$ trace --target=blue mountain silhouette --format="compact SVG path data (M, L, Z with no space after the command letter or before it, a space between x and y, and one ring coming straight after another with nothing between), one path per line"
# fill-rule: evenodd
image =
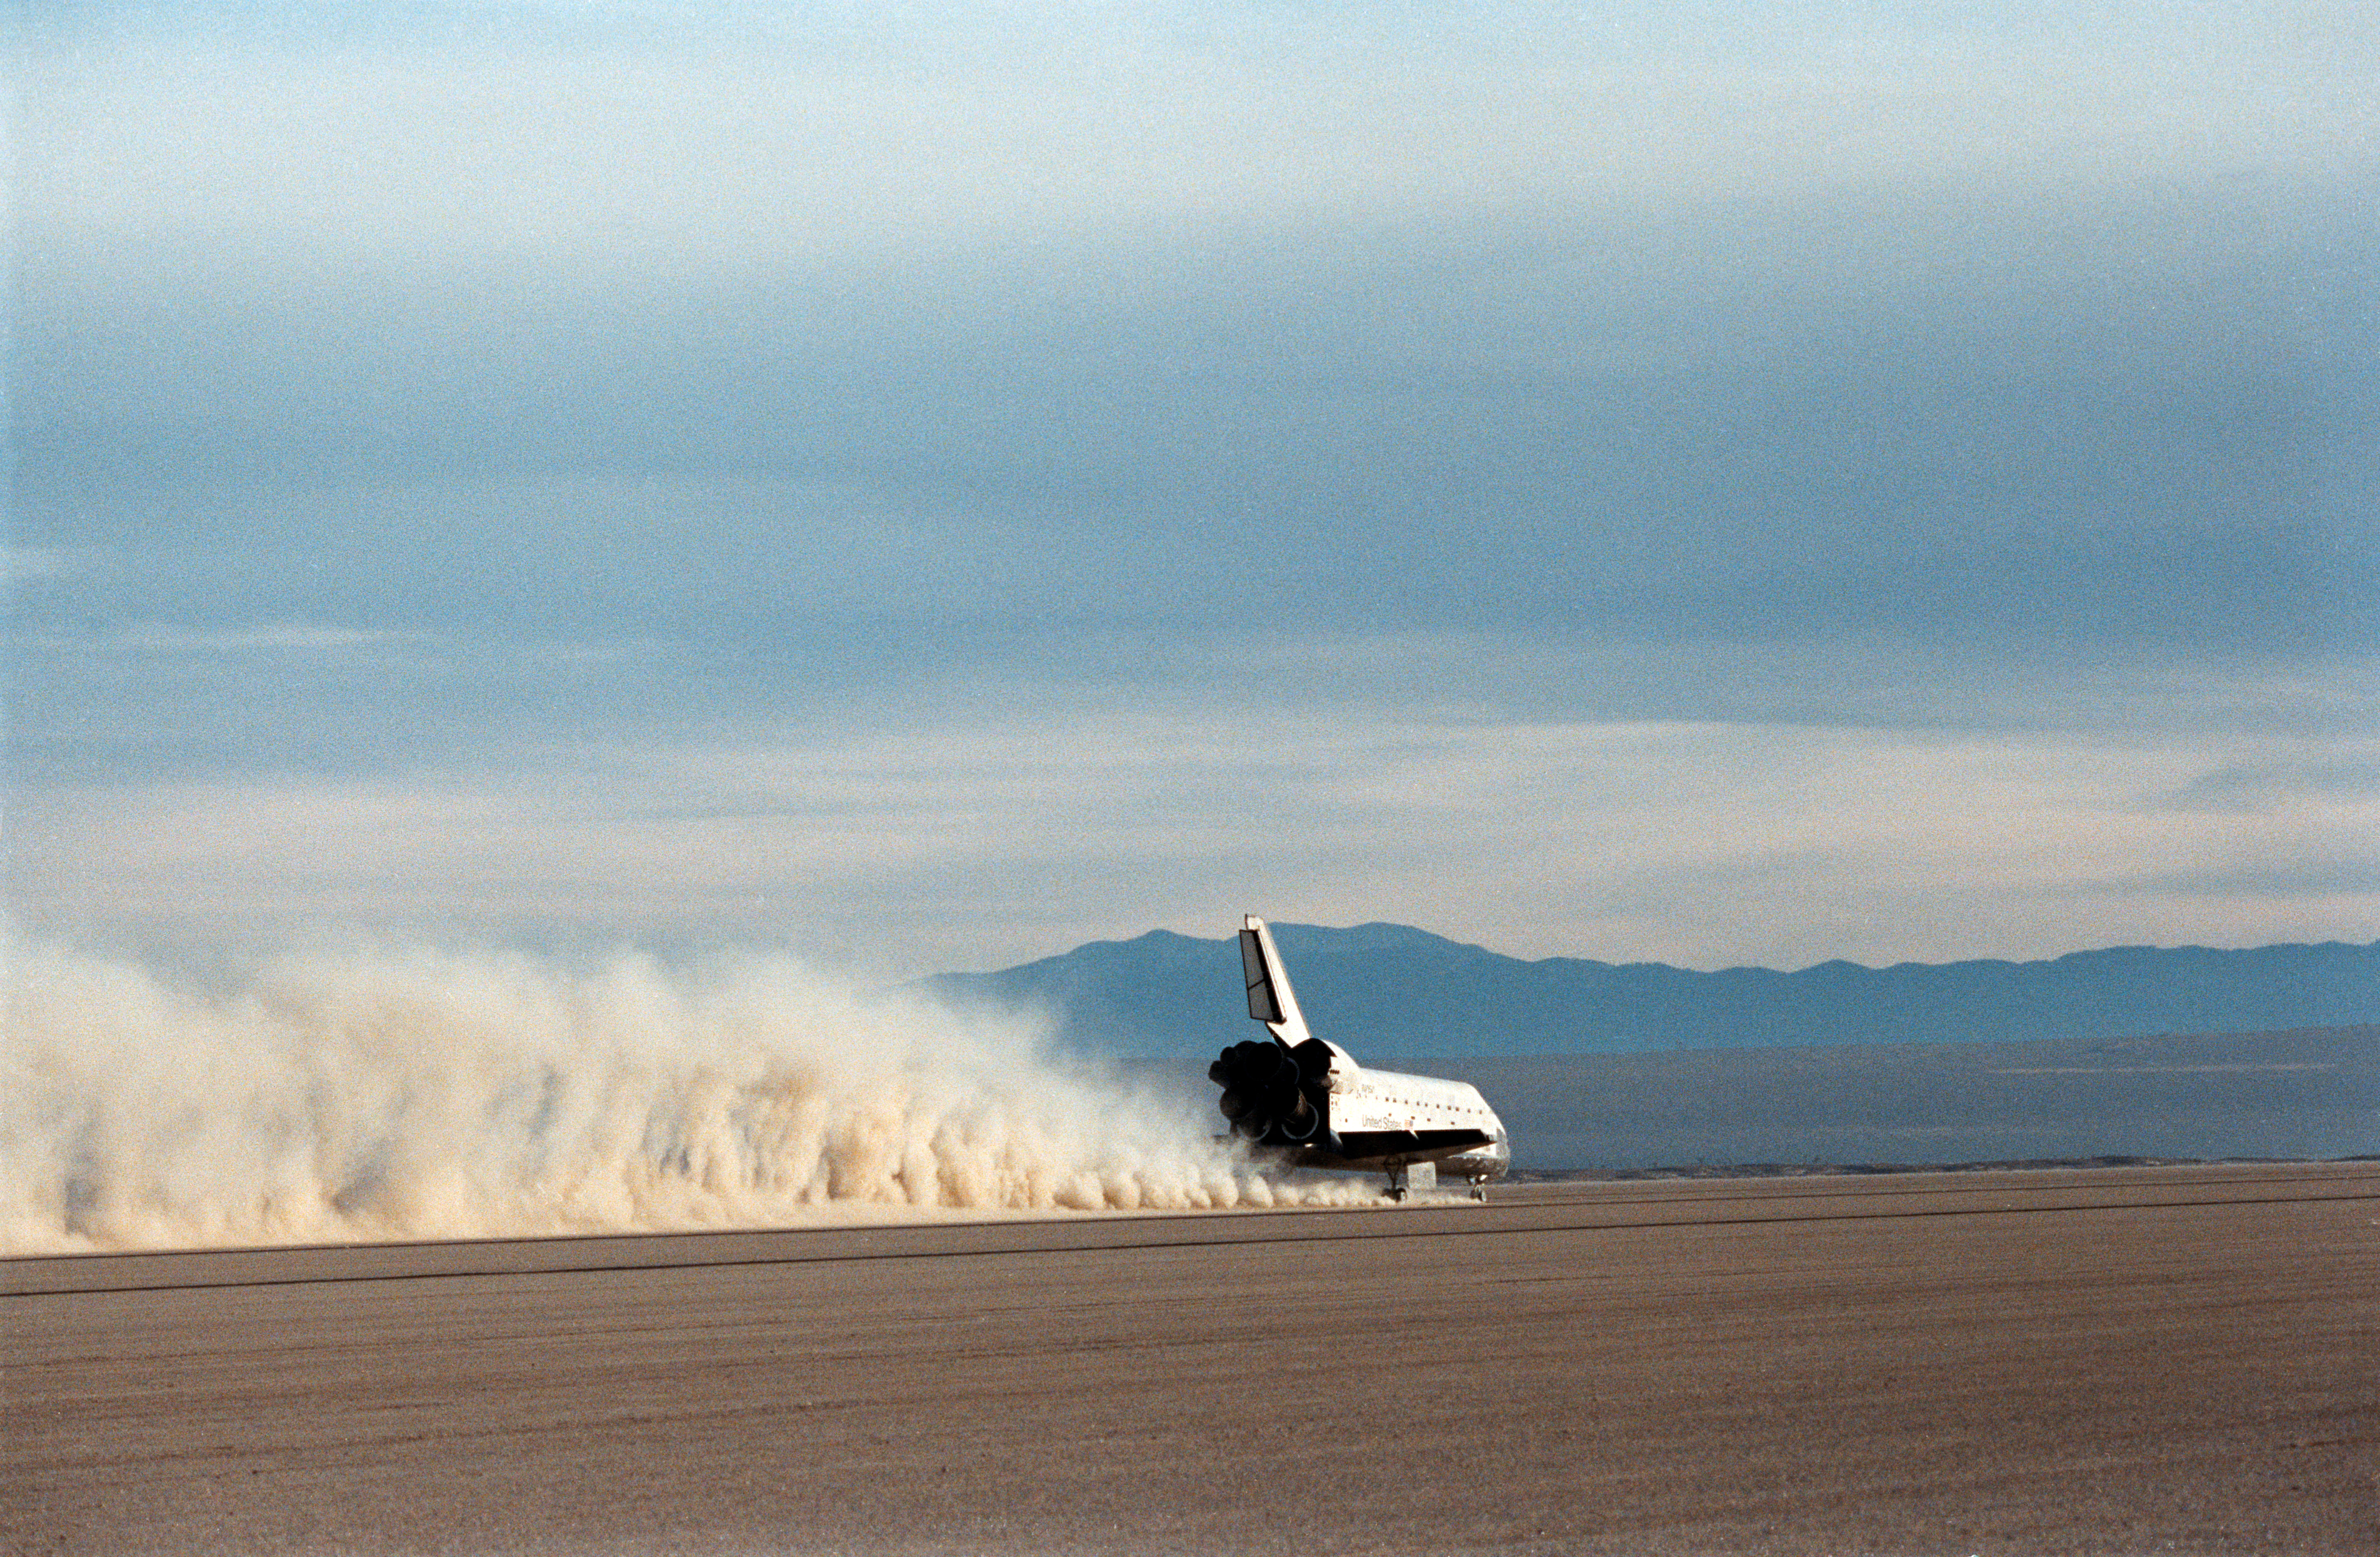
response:
M1287 924L1273 927L1312 1028L1364 1057L1629 1052L1656 1050L1846 1043L1980 1042L2288 1029L2380 1022L2380 943L2279 944L2248 949L2116 947L2028 962L1984 960L1870 967L1838 960L1791 972L1753 967L1698 972L1658 963L1612 964L1580 958L1518 959L1402 924L1370 923L1344 929ZM1199 1058L1248 1036L1235 943L1156 931L1129 941L1091 943L1063 955L995 972L939 975L922 984L957 1004L1050 1010L1068 1045L1117 1055Z

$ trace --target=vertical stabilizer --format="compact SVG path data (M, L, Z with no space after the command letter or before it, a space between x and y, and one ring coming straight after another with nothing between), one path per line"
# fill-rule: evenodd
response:
M1265 1024L1278 1042L1293 1049L1307 1040L1310 1036L1270 932L1263 918L1246 915L1239 938L1250 1017Z

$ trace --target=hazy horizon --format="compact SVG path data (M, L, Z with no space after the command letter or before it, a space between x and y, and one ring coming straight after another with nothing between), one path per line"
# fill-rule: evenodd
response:
M1612 961L1572 952L1551 952L1526 957L1483 942L1466 941L1421 926L1391 920L1372 920L1344 925L1312 924L1288 920L1268 920L1274 930L1342 931L1367 930L1414 931L1441 941L1521 961L1560 960ZM2203 943L2181 943L2166 947L2148 943L2075 947L2024 958L1961 957L1946 961L2052 961L2100 952L2135 950L2250 950L2301 945L2337 944L2362 947L2380 944L2380 935L2369 941L2273 942L2240 947L2215 947ZM1156 933L1219 943L1232 941L1237 928L1236 920L1208 934L1154 927L1135 932L1099 937L1029 961L1050 960L1095 945L1123 945ZM1891 967L1896 964L1861 964L1851 958L1821 957L1817 962L1774 968L1759 964L1732 964L1704 967L1656 958L1631 959L1644 964L1670 966L1693 971L1729 971L1740 969L1798 972L1833 963L1848 963L1873 970ZM1942 966L1942 961L1903 960L1912 966Z

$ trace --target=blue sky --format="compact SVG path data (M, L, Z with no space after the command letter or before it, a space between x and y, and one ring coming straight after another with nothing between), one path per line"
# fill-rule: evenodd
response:
M338 938L781 943L890 974L997 965L1157 925L1216 935L1242 910L1330 923L1395 918L1521 954L1777 965L2380 935L2374 542L2380 471L2374 29L2350 6L2058 8L1258 6L315 7L80 6L24 23L16 67L8 895L18 922L61 934L192 944Z

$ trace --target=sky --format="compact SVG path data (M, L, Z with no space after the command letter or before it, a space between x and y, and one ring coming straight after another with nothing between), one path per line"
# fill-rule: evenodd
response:
M1002 966L1157 927L1219 936L1238 918L1412 923L1515 955L1778 967L2380 936L2380 27L2352 4L2240 6L1050 4L50 6L20 12L11 42L6 900L20 930L97 943L251 947L349 938L580 947L776 944L888 977Z

